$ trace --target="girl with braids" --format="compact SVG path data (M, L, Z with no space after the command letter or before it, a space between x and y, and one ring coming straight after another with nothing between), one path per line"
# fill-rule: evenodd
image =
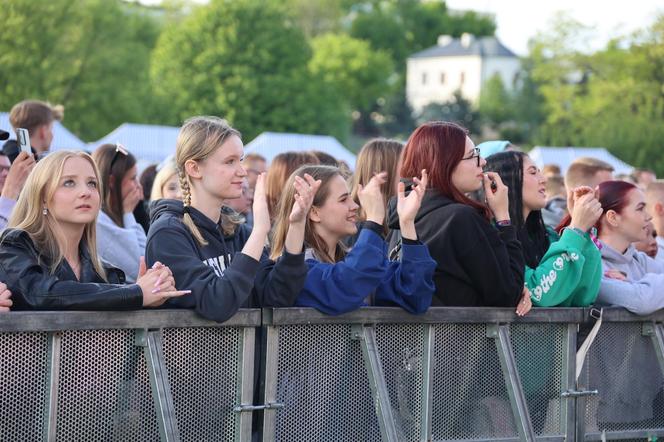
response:
M233 210L223 205L223 200L241 197L243 181L248 172L242 167L243 146L239 132L228 125L225 120L215 117L193 117L185 122L178 135L175 158L183 200L159 200L152 209L146 253L148 263L161 261L170 267L179 284L192 291L191 295L171 300L170 306L194 309L204 317L221 322L232 316L240 307L277 307L292 306L304 283L307 271L303 250L305 218L319 184L308 175L290 184L294 187L293 197L289 202L290 209L284 251L272 261L263 250L270 228L270 221L265 194L265 173L258 176L253 202L254 224L251 231L242 223Z
M135 218L133 212L143 197L143 191L138 179L136 161L135 157L119 144L103 144L93 152L92 156L99 169L102 180L102 208L97 221L97 247L102 260L122 270L129 282L135 281L138 275L140 258L145 254L146 238L145 231Z
M40 161L29 176L0 242L0 278L12 292L15 309L60 310L125 310L159 306L168 298L188 293L177 290L170 270L158 262L148 271L142 261L136 284L124 285L124 273L118 269L103 265L96 248L96 219L100 209L100 177L95 163L88 154L81 152L60 151L50 154Z
M546 205L545 185L546 180L540 170L526 153L516 151L506 151L491 155L486 160L485 170L497 173L508 188L509 213L522 249L525 260L525 283L530 292L533 306L589 306L594 302L598 292L602 275L600 252L589 232L601 215L602 207L590 188L578 189L575 193L568 227L559 235L544 224L541 211Z
M387 180L387 172L375 174L364 186L360 185L357 194L365 216L358 239L351 250L347 251L341 241L347 236L357 233L356 221L359 207L351 197L346 181L337 166L302 166L291 176L277 208L272 254L276 258L287 245L287 234L290 206L294 190L292 184L302 177L310 175L322 183L306 216L305 244L308 270L305 283L297 298L296 305L315 308L326 314L335 315L351 311L365 305L397 306L416 314L425 312L429 307L434 290L433 275L435 263L430 256L427 247L417 240L414 221L427 185L427 174L423 169L421 181L414 177L415 185L409 195L405 195L404 183L399 183L397 210L400 216L400 224L403 240L402 256L400 261L389 261L387 257L387 245L382 236L386 207L382 189Z

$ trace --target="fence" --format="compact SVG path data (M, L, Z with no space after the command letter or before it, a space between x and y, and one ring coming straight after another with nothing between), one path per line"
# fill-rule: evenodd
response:
M308 309L245 310L223 324L203 320L188 311L88 312L15 312L0 316L0 385L0 440L176 441L252 440L279 441L474 441L643 439L664 436L664 328L664 313L642 318L618 309L605 309L602 326L587 357L578 383L575 376L577 339L591 323L588 309L535 309L524 318L517 318L510 309L431 308L425 315L413 316L394 308L366 308L340 317L330 317ZM260 386L260 400L254 397L254 386Z

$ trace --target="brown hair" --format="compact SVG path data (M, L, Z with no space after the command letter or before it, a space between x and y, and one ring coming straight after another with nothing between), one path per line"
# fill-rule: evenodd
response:
M10 123L15 130L19 128L26 128L32 136L34 133L35 129L43 125L49 124L55 120L61 121L63 117L64 109L62 105L52 106L46 102L35 100L24 100L14 105L11 110L9 116Z
M351 196L355 202L359 205L360 203L358 195L360 185L366 186L372 177L377 173L384 171L388 173L387 181L381 187L385 207L387 207L388 201L394 194L394 190L399 179L399 172L397 169L399 158L403 149L403 143L391 139L378 138L369 141L362 147L357 157L355 172L353 176ZM365 220L365 213L361 206L358 212L358 219ZM387 233L386 219L383 223L385 233Z
M265 192L267 200L270 217L274 220L280 196L284 190L284 186L291 174L301 166L306 165L317 165L319 162L316 156L309 152L287 152L276 155L271 163L267 173L265 184Z
M296 176L303 177L307 173L315 180L321 180L321 185L315 195L312 205L319 207L323 205L329 196L329 182L337 175L342 176L337 167L321 165L301 166L290 176L284 187L277 207L272 242L271 259L275 260L282 254L289 225L289 218L296 192L294 184ZM346 248L340 242L332 253L328 251L324 240L316 233L312 222L307 215L305 226L305 236L304 243L305 247L313 249L319 259L325 262L334 263L343 259L346 253Z
M124 227L123 218L122 182L128 171L136 165L136 158L130 153L125 151L127 155L117 149L125 149L115 144L105 144L100 146L93 152L92 157L96 163L100 173L104 190L101 194L102 198L102 209L113 221L117 226Z
M614 168L609 164L603 161L589 157L581 157L574 160L570 165L565 175L565 186L570 190L580 186L588 185L589 182L592 181L596 173L600 171L614 172Z

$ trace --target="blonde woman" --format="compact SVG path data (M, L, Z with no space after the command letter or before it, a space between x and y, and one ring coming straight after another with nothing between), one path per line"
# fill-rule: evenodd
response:
M270 221L264 189L265 173L258 176L253 203L254 223L251 232L238 218L233 210L223 206L223 200L240 197L247 172L242 166L243 146L239 132L228 125L225 120L215 117L193 117L186 121L180 131L176 144L176 161L183 201L163 200L156 202L151 212L152 216L146 251L148 263L162 261L170 267L179 283L192 291L191 295L171 300L170 306L194 309L204 317L221 322L229 318L241 307L266 306L290 306L303 285L307 270L303 252L304 226L307 213L319 184L310 177L301 178L293 184L296 190L290 203L290 213L284 252L272 262L263 251L270 228Z
M58 151L47 156L38 163L29 177L9 221L9 228L4 231L0 240L0 280L4 281L13 295L13 308L51 310L59 309L102 310L121 310L162 305L167 298L183 295L187 291L177 291L170 269L157 262L152 269L146 271L143 263L136 285L123 285L125 275L118 269L104 267L97 253L95 224L100 210L100 196L99 173L93 160L88 154L81 152Z
M178 176L174 161L169 159L156 174L152 187L150 197L150 201L154 201L162 199L171 199L182 200L182 193L180 188Z

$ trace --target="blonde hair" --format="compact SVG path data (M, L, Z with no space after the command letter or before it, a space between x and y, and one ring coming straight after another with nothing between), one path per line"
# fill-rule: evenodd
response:
M62 262L64 257L59 239L62 235L58 222L49 214L43 215L43 206L46 201L46 208L50 209L53 196L56 191L63 172L65 162L72 158L82 158L89 162L93 169L98 185L97 189L101 197L102 190L99 172L91 156L83 151L57 151L46 156L37 164L28 177L18 199L8 223L8 227L26 231L34 243L41 256L46 257L52 274ZM96 237L96 223L97 215L93 220L86 224L82 238L89 252L93 266L99 275L106 281L106 273L97 254Z
M359 185L365 186L375 174L384 171L388 173L387 180L381 187L385 207L387 207L388 201L394 194L397 183L399 179L399 172L397 168L400 156L404 146L401 142L394 140L379 138L368 141L361 149L357 158L355 171L352 182L351 198L359 205L360 204L358 195L359 189ZM361 206L358 210L358 220L365 220L366 215ZM387 232L386 220L383 220L383 227L386 234Z
M185 169L185 163L190 160L195 161L203 161L209 157L228 139L234 135L241 138L240 132L230 126L226 120L212 116L196 116L186 120L179 132L176 144L175 162L183 198L183 203L185 210L182 221L185 226L189 229L192 235L201 246L206 246L206 242L187 210L191 205L191 183L190 178ZM232 234L235 230L237 225L242 223L242 218L236 214L229 214L221 212L221 226L224 234Z
M272 240L272 249L270 258L276 260L281 254L285 246L285 241L289 225L289 219L296 192L294 184L296 176L303 177L307 173L315 180L321 180L321 185L315 195L312 205L319 207L323 205L329 196L329 185L332 179L338 175L343 177L337 167L321 165L312 165L310 166L302 166L291 175L285 185L279 201L277 205L277 209ZM335 251L328 251L325 242L315 231L313 223L307 215L305 226L305 236L304 241L305 247L313 249L319 259L325 262L334 263L343 259L346 253L346 248L342 243L338 243Z
M163 167L155 176L151 189L150 200L153 201L164 198L163 191L163 187L173 176L178 174L178 172L174 162L169 160Z

